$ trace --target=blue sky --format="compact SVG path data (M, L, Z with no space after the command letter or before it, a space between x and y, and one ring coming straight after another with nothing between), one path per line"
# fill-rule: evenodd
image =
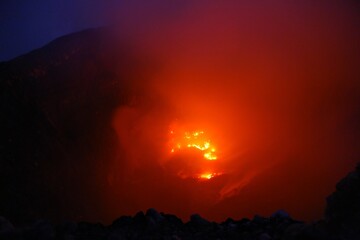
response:
M110 24L123 13L133 18L133 13L139 13L138 19L145 18L143 13L150 14L148 17L163 15L170 17L176 12L186 5L187 0L173 0L171 1L157 0L61 0L0 0L0 61L6 61L40 47L54 39L61 36L88 28L102 26ZM127 9L138 9L133 12Z
M39 0L35 1L15 0L2 0L0 3L0 61L8 60L42 46L52 40L60 36L87 28L105 25L109 22L109 17L106 13L106 9L120 5L119 1L83 0L74 0L76 1L66 0L61 1L53 0Z

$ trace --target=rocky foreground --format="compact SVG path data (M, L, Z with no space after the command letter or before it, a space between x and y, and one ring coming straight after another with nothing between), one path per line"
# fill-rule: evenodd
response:
M252 219L234 220L230 218L223 222L219 223L208 221L197 214L192 215L189 221L185 223L175 215L160 213L153 209L148 209L145 214L139 211L135 216L123 216L117 219L109 226L105 226L100 223L76 222L64 222L58 225L54 225L44 220L39 220L27 227L16 228L5 218L0 217L0 239L80 239L105 239L110 240L133 239L172 239L176 240L183 239L242 239L273 240L277 239L286 240L305 240L309 239L318 240L326 239L333 240L353 240L360 239L360 164L355 171L349 174L337 184L336 190L327 200L325 219L310 223L306 223L292 219L285 211L280 210L268 217L256 216Z
M105 226L100 223L76 222L65 222L55 226L46 220L40 220L27 227L17 228L4 218L0 217L0 239L79 239L107 239L111 240L130 239L172 239L176 240L183 239L253 239L264 240L279 239L283 240L292 239L304 240L309 239L319 240L324 239L355 240L360 238L360 164L353 173L349 174L337 184L336 190L327 200L327 205L324 219L311 223L306 223L294 220L284 211L280 210L268 217L256 216L252 219L235 220L230 218L223 222L219 223L208 221L197 214L192 215L189 221L185 223L179 218L174 215L157 212L155 209L148 209L145 214L139 211L135 216L123 216L117 219L109 226Z
M6 219L1 219L1 225L0 236L5 239L107 239L111 240L124 239L228 239L257 239L261 240L280 239L339 239L328 234L328 230L323 222L319 222L315 224L307 224L293 220L285 211L278 211L268 218L256 216L251 220L247 219L238 220L228 219L222 223L210 222L204 219L199 214L192 215L189 221L185 223L177 217L169 214L159 213L155 209L150 209L145 213L139 212L133 217L127 216L123 216L116 220L109 226L105 226L99 223L75 222L65 222L62 224L54 226L49 222L41 220L35 223L30 227L19 229L15 229Z

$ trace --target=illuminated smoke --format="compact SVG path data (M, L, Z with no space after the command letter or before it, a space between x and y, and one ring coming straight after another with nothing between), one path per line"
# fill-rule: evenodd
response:
M135 90L133 102L127 106L120 106L114 116L113 125L119 137L119 157L111 163L109 197L115 201L110 208L120 214L151 207L185 216L198 211L210 219L222 219L227 216L240 217L257 213L268 214L283 207L299 218L312 219L320 216L326 195L330 192L338 179L352 168L359 156L359 90L359 20L350 2L336 3L332 1L321 2L303 1L297 3L285 1L264 1L260 4L253 1L189 1L160 4L156 1L145 5L133 3L125 6L119 12L117 31L119 38L128 42L132 52L145 65L134 72L129 71L128 76L132 76L129 83ZM197 176L193 182L188 176ZM178 127L172 129L175 121ZM206 161L209 157L216 161Z

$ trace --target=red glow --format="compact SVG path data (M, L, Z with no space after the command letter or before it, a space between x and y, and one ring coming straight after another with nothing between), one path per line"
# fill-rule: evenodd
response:
M210 139L206 137L206 133L202 130L188 131L183 131L178 126L175 130L175 124L170 131L170 139L169 143L171 156L183 151L185 149L194 149L202 154L202 159L209 161L217 161L218 157L216 151L216 149L213 143ZM209 165L203 163L195 155L193 165L204 165L197 168L201 172L189 173L182 171L178 172L179 177L186 177L190 176L194 178L198 178L204 180L208 180L220 174L213 172L216 169L209 169ZM214 164L213 168L217 166Z
M128 18L126 23L135 56L145 61L144 66L129 70L130 84L136 90L129 106L120 106L114 114L113 123L119 142L118 155L110 165L107 203L112 201L109 214L128 214L151 207L187 218L191 213L198 212L210 219L222 220L226 217L251 217L255 214L269 215L278 209L285 209L297 219L318 219L322 215L325 198L332 190L337 180L353 167L359 154L358 132L353 131L359 99L359 49L353 46L358 46L359 35L354 20L359 21L352 11L345 6L341 9L330 3L319 4L279 2L275 4L266 1L260 6L250 1L243 5L236 1L228 4L208 0L206 4L194 3L178 18L163 22L156 18L156 24L138 25L138 19Z
M183 149L184 148L193 148L197 149L202 152L203 152L203 156L205 159L210 161L217 160L216 149L215 147L210 140L204 137L205 136L204 131L199 131L199 130L191 132L187 131L183 133L177 133L176 131L172 130L170 131L171 137L171 148L170 153L174 153Z

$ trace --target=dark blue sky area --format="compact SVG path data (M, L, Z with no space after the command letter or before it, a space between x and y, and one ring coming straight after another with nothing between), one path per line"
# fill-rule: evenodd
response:
M15 0L0 0L0 61L9 60L19 55L23 54L40 47L57 37L87 28L99 26L108 24L109 18L106 9L112 9L120 6L120 1L110 0L105 1L101 0L64 0L60 1L54 0L39 0L35 1Z
M158 0L59 0L0 0L0 61L6 61L35 49L41 47L56 38L67 34L89 28L107 25L112 23L122 15L128 16L132 19L134 16L144 22L146 13L151 18L161 15L164 17L172 17L181 7L186 5L186 0L174 0L170 1Z
M153 22L154 18L162 22L166 22L175 17L179 16L191 5L202 3L207 5L210 0L102 0L0 0L0 61L6 61L35 49L41 47L56 38L67 34L89 28L107 25L120 18L130 18L130 21L136 21L140 24L145 24L149 22ZM229 0L229 2L237 3L241 0ZM243 0L242 3L250 3L253 1ZM348 3L355 3L355 0L349 0Z

